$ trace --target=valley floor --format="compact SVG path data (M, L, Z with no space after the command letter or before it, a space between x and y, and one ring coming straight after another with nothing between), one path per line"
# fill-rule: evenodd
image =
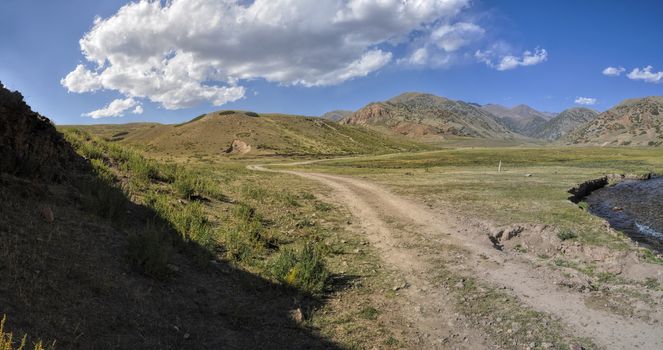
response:
M600 226L599 233L585 227L585 233L568 241L558 238L564 219L540 220L530 213L515 213L518 220L505 223L495 219L490 200L477 207L464 203L430 198L432 187L449 187L449 180L437 181L418 172L417 167L408 166L408 162L427 161L445 156L443 151L410 156L404 155L369 158L290 163L295 170L279 165L269 167L253 165L248 168L259 171L276 171L318 182L331 190L331 201L349 210L353 223L350 231L367 239L394 278L391 290L378 292L392 295L391 308L399 311L405 322L390 326L406 328L397 333L404 334L404 345L409 348L439 348L590 349L659 349L663 347L663 313L660 307L662 300L663 266L649 263L638 257L638 249L621 236L569 203L554 203L547 214L570 209L581 213L579 219L568 219L567 227L591 225ZM389 159L398 165L383 172L369 165ZM495 190L501 181L515 181L506 173L507 180L485 181L485 191ZM528 205L526 200L507 197L512 202L509 210L518 211L518 205ZM457 177L453 172L440 175L446 171L437 169L438 176ZM544 203L528 203L533 207L551 205L540 198ZM546 165L544 153L535 166ZM413 187L426 187L427 197ZM537 171L532 168L518 170L518 176L523 171ZM588 176L575 169L573 175ZM495 234L501 230L505 232L503 238Z

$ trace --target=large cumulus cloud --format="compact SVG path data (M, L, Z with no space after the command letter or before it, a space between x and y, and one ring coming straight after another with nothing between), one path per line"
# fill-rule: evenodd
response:
M240 99L246 94L241 81L261 79L285 85L320 86L337 84L375 72L392 60L394 46L408 41L410 33L437 30L430 35L443 50L452 51L466 44L467 36L480 36L484 29L469 23L453 25L454 18L469 4L469 0L257 0L251 2L236 0L174 0L165 2L143 0L124 6L112 17L95 20L93 28L80 40L80 46L87 63L78 66L60 82L71 92L82 93L105 89L119 92L127 99L148 99L168 109L186 108L202 102L219 105Z

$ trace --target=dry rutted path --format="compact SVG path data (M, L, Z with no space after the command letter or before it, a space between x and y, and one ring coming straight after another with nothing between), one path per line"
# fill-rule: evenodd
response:
M356 178L298 171L278 170L284 172L317 181L333 189L334 200L351 211L359 225L358 230L366 233L367 238L379 251L384 262L402 275L406 281L398 291L404 298L403 311L418 334L417 344L426 348L461 348L474 349L498 347L487 328L495 325L472 322L454 308L456 301L448 287L438 282L435 271L440 261L454 261L453 266L444 266L462 275L470 276L510 294L526 307L549 315L563 325L564 331L578 337L591 339L597 346L607 349L663 349L663 325L635 319L627 319L609 312L590 308L586 305L582 294L558 287L555 282L559 273L551 269L494 249L487 238L485 232L464 223L462 218L437 213L427 206L394 194L375 184ZM521 344L515 348L545 348L547 344L535 343ZM250 169L260 171L276 171L254 164ZM548 325L519 325L518 327L545 327ZM467 254L459 254L455 248L459 248Z

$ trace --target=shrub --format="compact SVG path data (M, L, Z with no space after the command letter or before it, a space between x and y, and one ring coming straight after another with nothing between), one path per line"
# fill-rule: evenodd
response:
M314 206L317 211L321 211L324 212L332 210L334 208L333 205L323 202L316 202Z
M564 241L577 238L577 234L574 232L570 230L566 229L562 230L560 230L557 235L560 240Z
M280 200L285 204L291 207L297 207L301 206L299 202L297 201L296 197L291 194L287 192L283 192L279 197Z
M153 223L148 222L141 233L134 233L129 236L129 243L128 254L130 262L135 269L147 275L157 278L166 278L169 272L168 265L173 250L172 243L167 236L165 228L158 229Z
M650 249L644 248L643 248L642 252L642 256L644 260L651 263L663 265L663 257L655 255Z
M301 198L305 200L314 200L316 198L315 195L312 194L308 192L302 192L301 194Z
M221 234L223 236L226 253L227 258L237 261L248 261L260 255L264 250L264 245L256 236L247 234L240 229L224 228Z
M271 272L274 277L280 281L306 292L314 294L318 294L322 292L329 275L321 255L315 247L311 244L306 244L299 253L286 249L282 250L276 257L272 263Z
M147 183L153 180L159 180L159 170L157 166L152 161L145 158L135 153L131 153L129 156L125 166L125 169L131 173L132 177L137 179L143 183Z
M102 159L103 157L103 150L95 144L94 144L90 142L84 142L86 143L81 143L79 148L77 149L79 153L88 159Z
M644 285L649 289L659 289L659 285L660 286L657 279L656 278L648 277L645 279Z
M258 187L253 184L248 183L243 185L241 190L243 197L255 200L259 202L263 202L268 194L266 190L260 187Z
M79 182L79 188L83 194L83 202L86 208L102 218L114 222L120 222L126 211L127 200L123 191L111 185L107 182L103 180L94 178L96 179L89 179Z
M217 114L221 116L225 115L229 115L237 113L236 112L232 110L225 110L227 111L222 111Z
M196 178L188 174L178 174L175 179L173 185L178 195L182 198L187 199L191 199L195 195L197 190L200 186Z
M259 117L259 114L254 112L248 111L249 112L245 112L244 114L251 117Z
M362 309L359 313L359 317L369 320L376 320L378 315L379 315L379 311L373 307L369 306L363 308Z

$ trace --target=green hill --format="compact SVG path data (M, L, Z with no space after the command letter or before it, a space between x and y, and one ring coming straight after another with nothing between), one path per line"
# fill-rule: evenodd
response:
M195 155L202 156L220 156L253 157L276 155L341 155L382 153L419 150L424 147L410 140L396 137L386 137L382 134L365 128L348 125L341 125L318 117L306 117L276 114L258 114L250 112L221 111L199 116L183 124L169 125L141 123L135 124L76 126L86 131L106 139L139 147L150 153L175 157Z

